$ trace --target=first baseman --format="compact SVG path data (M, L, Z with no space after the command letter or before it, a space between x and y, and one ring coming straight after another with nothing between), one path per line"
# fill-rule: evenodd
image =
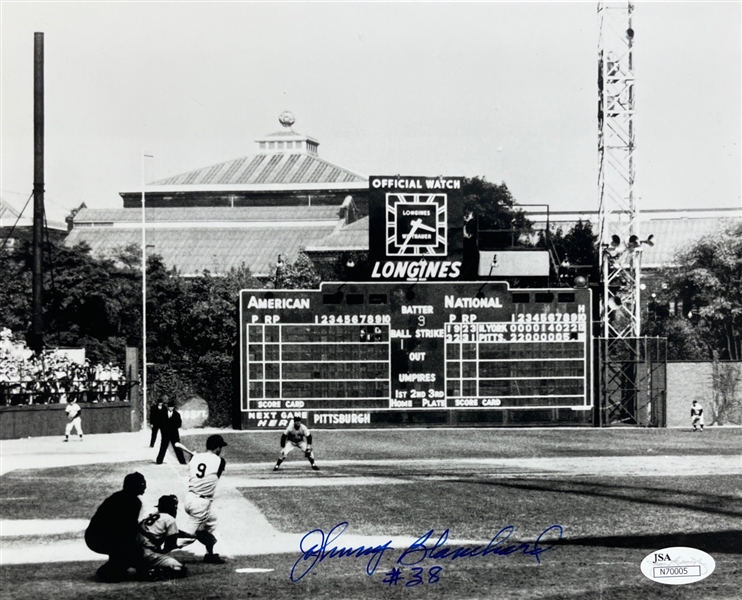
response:
M282 435L280 443L281 449L277 462L273 469L274 472L278 471L280 465L294 448L298 448L303 451L313 470L317 471L320 468L315 464L312 446L312 436L307 427L303 424L300 416L296 416L286 429Z
M221 457L222 449L228 445L221 436L217 434L208 437L206 443L206 452L194 453L178 442L177 446L190 454L188 490L185 502L185 510L189 520L183 528L184 532L194 535L206 548L204 562L218 564L222 564L226 561L213 551L217 540L213 534L217 519L212 510L212 504L217 484L226 466L226 461Z
M65 411L67 415L68 421L65 428L65 435L64 442L68 442L70 434L72 433L73 427L77 432L81 441L83 438L83 433L81 423L81 408L74 397L69 400Z

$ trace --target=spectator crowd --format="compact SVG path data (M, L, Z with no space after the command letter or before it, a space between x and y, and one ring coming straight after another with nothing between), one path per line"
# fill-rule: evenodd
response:
M0 331L0 406L57 403L63 403L73 399L79 402L106 402L126 400L129 387L123 372L119 367L110 363L92 365L89 360L59 351L51 351L36 355L23 343L13 342L9 330L4 329Z

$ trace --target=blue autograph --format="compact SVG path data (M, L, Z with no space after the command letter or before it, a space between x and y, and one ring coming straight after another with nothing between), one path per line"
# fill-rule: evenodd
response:
M472 558L493 555L506 556L520 552L525 555L532 556L541 564L541 554L553 548L556 542L562 537L563 529L560 525L553 525L544 530L532 544L523 542L511 545L504 545L514 532L514 526L510 525L501 529L490 541L485 547L480 546L452 548L441 548L447 543L449 532L448 528L443 532L431 547L425 546L434 534L434 530L429 531L419 538L402 553L396 563L407 566L416 565L427 558L438 561L447 559L452 561L461 558ZM552 539L549 545L542 545L543 538L550 532L554 535L558 535L557 539Z
M401 553L396 562L404 566L414 566L427 559L438 561L482 557L491 555L508 556L519 552L525 555L534 557L541 564L541 555L554 547L563 534L563 526L553 525L545 529L533 543L506 544L514 531L514 526L510 525L502 528L485 546L444 547L449 537L448 528L433 542L434 530L432 529L420 537ZM378 546L339 547L333 544L348 528L348 522L341 522L326 533L321 529L315 529L305 534L300 543L301 556L295 562L290 572L291 582L298 582L304 577L318 564L328 559L369 557L366 567L366 572L369 576L374 574L385 552L392 549L392 539Z
M291 582L298 582L313 569L316 564L322 562L328 558L340 558L353 557L358 558L369 556L366 571L368 575L373 575L384 553L391 548L392 541L388 540L384 545L366 547L360 546L356 548L350 547L340 547L334 546L328 550L329 546L348 528L348 522L341 522L330 530L326 536L322 529L315 529L305 534L300 543L300 549L302 553L293 566L290 573Z

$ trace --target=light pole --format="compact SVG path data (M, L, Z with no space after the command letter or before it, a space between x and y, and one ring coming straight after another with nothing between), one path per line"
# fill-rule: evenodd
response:
M146 292L147 288L146 269L146 234L145 201L145 189L146 185L145 170L145 159L154 157L152 155L148 155L143 150L141 160L141 172L142 182L141 203L141 239L142 261L142 363L143 367L142 374L142 393L143 407L142 430L146 430L147 426L147 413L148 409L147 396L147 329L146 306Z

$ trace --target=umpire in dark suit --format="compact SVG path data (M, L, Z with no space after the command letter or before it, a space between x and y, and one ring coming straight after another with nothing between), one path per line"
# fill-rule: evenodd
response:
M98 579L105 582L118 582L126 579L128 567L137 567L141 559L142 549L136 542L138 522L142 504L139 498L146 490L146 480L142 474L135 472L125 477L122 489L105 500L96 511L85 532L85 541L88 547L95 552L109 556L109 561L99 568L97 572Z
M152 406L150 413L150 420L152 433L151 434L150 447L153 448L156 440L158 431L160 431L167 417L167 409L162 399L158 399L155 405Z
M182 424L181 416L175 409L175 405L173 401L169 401L167 405L167 412L161 426L161 443L159 452L156 460L157 464L162 464L169 444L174 444L180 441L179 430ZM186 459L181 449L173 446L175 454L181 464L186 464Z

